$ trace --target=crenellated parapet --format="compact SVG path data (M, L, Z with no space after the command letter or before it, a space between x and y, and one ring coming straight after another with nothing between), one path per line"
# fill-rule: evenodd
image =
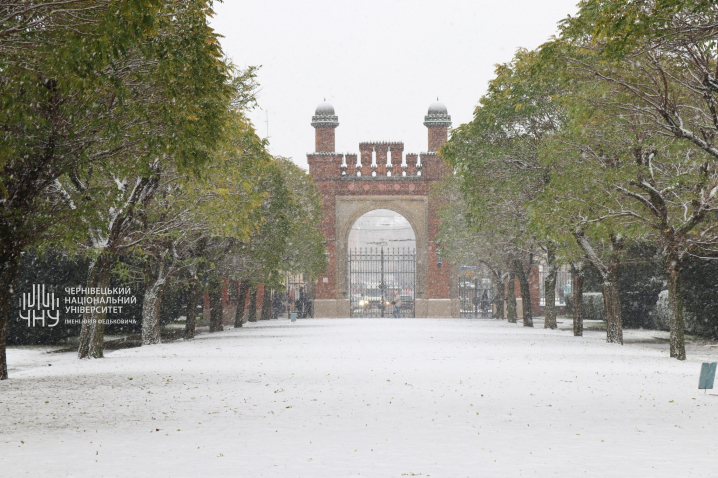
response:
M399 141L368 141L359 143L359 153L349 153L345 155L335 152L334 130L339 124L334 108L328 103L324 102L317 107L311 123L316 132L316 152L306 154L312 176L319 180L338 180L342 179L361 180L438 180L449 171L436 151L448 139L448 129L451 124L451 119L444 105L438 102L431 105L423 123L429 129L429 151L419 154L408 153L404 156L404 143Z
M426 180L435 181L440 180L450 172L450 168L446 164L442 158L435 152L422 152L420 156L421 171L423 176Z
M395 149L403 151L404 146L403 142L398 142L376 141L370 141L368 142L360 142L359 145L361 150L364 147L374 148L379 147L386 149Z
M309 173L317 180L330 180L342 177L342 166L344 162L342 153L330 152L314 152L307 154L307 162L309 166Z
M447 173L448 168L438 154L434 152L424 152L420 154L408 153L403 159L403 143L365 142L360 144L360 154L350 153L344 154L333 152L320 152L306 153L311 175L318 180L348 179L357 180L390 179L437 180ZM394 144L394 150L390 145Z

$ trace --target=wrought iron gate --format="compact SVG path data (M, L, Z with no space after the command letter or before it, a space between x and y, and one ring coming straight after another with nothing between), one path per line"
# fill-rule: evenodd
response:
M485 278L473 277L469 278L465 277L460 277L459 286L459 293L461 317L484 318L491 318L493 314L493 285L490 279Z
M349 251L349 275L350 307L351 317L415 317L415 293L416 259L415 248L383 248L360 248ZM392 303L397 293L401 299L401 306L397 309Z

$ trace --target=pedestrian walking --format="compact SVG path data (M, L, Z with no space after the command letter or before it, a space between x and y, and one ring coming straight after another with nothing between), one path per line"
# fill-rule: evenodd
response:
M481 300L481 310L482 316L486 317L488 313L490 302L489 303L488 291L484 289L483 294Z
M401 309L402 301L399 292L396 292L393 299L391 303L393 306L393 314L395 318L401 318Z

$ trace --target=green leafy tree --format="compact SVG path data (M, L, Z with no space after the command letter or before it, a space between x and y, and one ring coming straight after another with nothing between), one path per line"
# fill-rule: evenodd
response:
M504 311L505 283L509 275L505 270L511 270L510 255L512 244L506 243L497 228L484 228L477 231L472 225L472 219L467 202L462 196L459 182L452 176L448 176L445 180L438 184L433 192L446 200L438 213L441 219L439 239L442 245L442 255L446 256L452 264L482 264L491 272L494 291L496 310L496 318L503 319L505 315ZM515 323L517 319L515 298L512 292L509 296L509 322ZM511 274L512 281L510 285L515 285L515 276Z
M656 131L692 145L712 156L713 160L718 159L718 148L715 143L718 130L717 104L718 96L718 53L716 46L718 4L709 0L584 0L579 5L579 13L563 22L560 37L566 53L565 58L576 68L604 82L609 89L608 100L613 99L615 105L653 126Z
M7 378L5 351L8 318L21 251L50 238L57 244L63 240L52 226L69 221L68 217L83 208L69 209L57 199L63 195L55 181L75 169L106 160L128 150L135 150L140 140L130 126L140 120L126 105L137 91L131 71L135 61L129 61L127 51L140 49L145 57L157 58L159 52L153 42L161 30L161 18L166 14L162 2L150 0L145 2L88 1L4 3L0 8L0 167L0 379Z
M611 235L614 250L626 239L652 242L660 247L668 283L672 358L685 359L681 283L681 271L687 255L713 253L716 246L715 220L717 184L714 140L717 124L715 120L716 68L715 37L715 4L711 2L658 1L644 2L591 0L580 3L579 15L564 22L561 37L544 48L554 62L568 65L567 74L574 83L580 85L573 96L566 96L576 128L568 131L554 157L555 171L551 186L559 196L549 196L548 201L559 199L564 209L571 212L573 226L582 224L592 231L576 229L584 243L590 235ZM585 187L571 189L568 183L577 180Z
M284 273L303 274L311 281L326 269L325 240L319 228L322 215L320 194L313 180L307 173L286 158L276 158L271 164L266 177L260 184L267 196L258 212L263 221L257 232L245 242L239 245L234 261L229 263L229 277L241 280L235 326L241 326L244 312L242 305L248 293L255 298L257 285L263 284L266 291L283 287ZM263 302L263 311L268 309L264 306L270 302L270 295L264 294L268 302Z
M142 340L145 345L160 343L160 311L163 294L167 286L180 277L187 279L191 297L196 297L202 285L198 273L204 276L205 287L211 292L214 313L210 331L221 330L221 317L216 310L221 287L220 274L225 273L224 268L212 265L223 263L241 241L246 241L260 227L261 219L255 213L261 205L267 193L257 188L262 172L271 160L263 141L258 138L251 123L245 117L243 108L249 103L241 98L247 93L238 89L231 117L224 130L225 137L220 143L210 163L197 175L184 175L175 170L164 172L158 191L148 206L141 225L142 238L132 248L132 254L143 259L140 263L145 271L145 289L142 319ZM190 325L190 337L195 332Z
M545 185L547 178L546 169L539 156L539 148L545 138L555 133L562 124L562 111L552 97L560 92L559 87L536 72L536 53L520 49L512 62L497 66L495 79L490 82L487 94L482 97L471 122L456 129L451 138L441 149L441 153L454 168L472 216L472 222L478 231L490 231L500 227L503 236L512 246L508 253L512 271L519 280L522 295L524 326L533 326L528 276L534 264L534 255L542 254L548 266L547 291L553 291L557 269L556 246L550 239L536 237L530 227L527 205ZM556 328L554 301L547 297L545 327Z
M4 56L0 84L2 139L0 158L3 195L0 217L1 306L0 331L4 331L19 251L50 238L72 244L90 228L100 228L109 234L111 221L104 217L104 225L92 215L97 200L73 199L70 189L91 193L93 170L125 170L117 179L127 180L129 197L146 189L130 177L140 177L140 183L152 184L158 166L168 158L180 168L196 169L206 162L221 133L232 88L229 80L230 66L225 61L216 38L206 21L211 12L210 2L197 0L188 2L56 2L45 10L28 7L28 12L11 17L16 33L2 30L12 41L3 45L11 54ZM46 29L42 23L26 32L24 48L14 48L23 42L16 25L25 25L44 14L49 15ZM106 264L112 262L99 251L93 257L103 266L90 276L91 283L106 281ZM126 204L130 207L118 212L114 227L135 219L136 204ZM2 355L0 378L5 376L4 351ZM94 343L101 334L93 333L93 339L84 343ZM70 9L80 8L76 15Z
M687 256L715 252L718 241L714 214L718 209L718 173L708 154L692 145L658 134L634 116L621 116L612 109L599 104L597 109L589 113L584 110L575 130L565 137L565 147L555 148L552 156L558 166L553 171L551 183L544 201L559 205L551 221L561 231L571 230L588 257L595 256L591 261L605 279L620 267L616 257L622 253L625 240L655 244L659 247L668 284L671 325L671 357L685 359L681 283L681 271ZM611 245L603 250L610 253L607 265L600 255L589 243L601 242ZM617 277L610 277L610 284L617 284ZM616 308L621 307L616 294ZM584 187L575 188L576 182Z

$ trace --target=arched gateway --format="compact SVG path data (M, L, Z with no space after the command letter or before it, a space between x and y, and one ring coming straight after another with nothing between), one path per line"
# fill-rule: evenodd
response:
M387 209L402 215L413 228L416 244L415 281L413 293L414 317L458 317L460 313L452 271L448 264L443 264L439 248L435 241L440 228L437 214L439 201L429 196L431 186L450 172L436 151L447 140L451 119L445 106L438 102L431 105L423 123L428 129L428 153L403 155L403 142L363 142L359 144L360 155L335 153L335 129L339 124L333 107L325 102L318 106L311 123L315 130L315 152L307 154L309 170L323 197L323 219L321 227L327 239L328 265L326 273L318 278L314 307L315 317L348 317L352 315L350 285L348 240L351 227L363 214L378 209Z

